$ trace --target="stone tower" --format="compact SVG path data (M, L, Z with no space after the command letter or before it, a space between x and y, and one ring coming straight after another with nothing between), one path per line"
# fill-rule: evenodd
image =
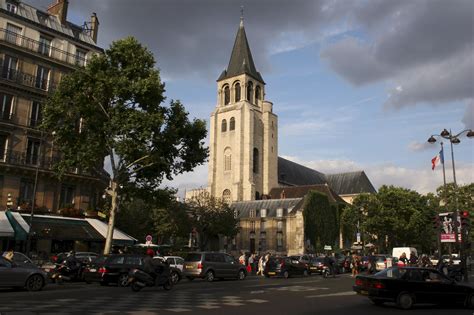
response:
M273 104L265 99L265 83L260 73L256 70L247 39L242 17L236 37L231 56L227 69L223 71L217 81L217 105L210 117L210 136L209 189L212 196L222 198L228 202L260 199L262 195L268 194L271 189L278 186L277 170L278 164L278 118L273 112Z

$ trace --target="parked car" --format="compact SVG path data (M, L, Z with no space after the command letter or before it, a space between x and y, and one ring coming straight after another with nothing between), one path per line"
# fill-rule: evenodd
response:
M130 270L135 269L139 269L144 265L142 260L146 257L145 255L129 254L118 254L109 256L98 270L98 274L100 275L100 285L106 286L110 283L115 283L119 286L123 287L128 285L128 277Z
M100 255L102 256L99 256L91 262L87 264L83 272L83 277L86 283L98 282L99 284L102 280L102 275L99 271L104 265L106 261L109 256L104 255Z
M367 296L374 304L379 305L385 302L395 302L397 306L403 309L409 309L416 303L444 304L451 303L456 303L463 304L469 307L474 307L474 288L457 282L434 269L413 267L392 267L384 270L373 275L357 275L353 289L360 295Z
M21 266L30 266L37 267L37 266L29 257L24 254L20 252L14 252L13 258L13 262L18 265Z
M461 261L461 259L458 254L454 254L450 255L443 255L442 258L445 263L449 263L450 259L452 259L454 265L460 265Z
M166 256L162 257L164 258L172 269L170 271L170 276L173 283L174 284L178 283L182 278L182 274L183 270L184 260L182 257L176 256Z
M294 275L300 275L309 276L308 265L297 260L296 257L270 257L269 261L265 265L264 273L265 277L277 276L281 276L285 278L288 278Z
M36 266L27 264L19 265L14 262L9 261L3 257L0 257L0 286L2 287L25 288L29 291L38 291L42 289L45 285L47 281L47 277L46 273Z
M187 279L192 280L196 278L203 278L210 282L214 281L215 279L234 278L241 280L245 279L247 275L246 267L242 265L232 256L224 253L212 252L194 252L192 253L188 253L185 259L183 267L183 274Z
M322 274L323 269L324 265L324 257L312 257L308 265L309 267L308 269L310 274L313 274L317 273L318 274Z
M375 258L376 270L379 271L383 270L387 268L387 259L388 255L378 254L373 256L375 256Z

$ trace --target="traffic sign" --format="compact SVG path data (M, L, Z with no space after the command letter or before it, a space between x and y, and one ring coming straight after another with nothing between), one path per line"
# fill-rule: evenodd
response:
M356 236L357 238L357 243L360 243L361 241L361 234L359 233L358 232Z
M152 236L151 235L147 235L145 239L147 243L148 242L151 243L152 241Z
M324 250L332 250L332 246L326 245L324 246Z

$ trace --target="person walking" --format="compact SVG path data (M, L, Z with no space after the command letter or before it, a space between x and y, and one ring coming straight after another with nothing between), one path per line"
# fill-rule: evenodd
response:
M352 256L351 265L352 272L351 277L355 277L359 272L358 273L359 263L359 258L355 252Z
M418 257L416 256L415 252L412 251L410 254L409 265L412 266L416 266L418 261Z
M263 276L264 274L263 275L264 267L264 259L265 259L264 255L261 255L258 261L258 268L257 275L259 275Z
M246 258L244 253L241 253L241 256L239 258L239 262L240 264L245 266L246 265L245 261L246 263Z
M406 254L404 251L399 258L399 263L401 263L406 266L408 264L408 260L406 256Z
M249 274L252 275L254 273L255 269L255 254L251 254L248 260L248 264L250 267L249 271L250 270Z

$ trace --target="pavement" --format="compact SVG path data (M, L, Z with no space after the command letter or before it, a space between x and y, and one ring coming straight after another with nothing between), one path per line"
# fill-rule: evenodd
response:
M132 292L129 287L122 288L114 286L104 287L94 284L75 283L60 285L51 284L39 292L32 292L9 290L0 290L0 315L33 314L155 314L207 314L212 315L269 314L273 315L288 314L316 315L321 314L341 315L376 314L447 314L451 315L462 314L474 314L472 310L468 310L461 307L418 306L408 311L403 311L396 308L394 304L386 304L382 306L373 306L367 298L355 294L352 290L354 280L347 273L336 277L325 279L318 275L285 279L277 278L249 277L242 281L233 280L209 282L202 280L187 281L185 278L170 291L165 291L161 288L145 288L139 292Z

